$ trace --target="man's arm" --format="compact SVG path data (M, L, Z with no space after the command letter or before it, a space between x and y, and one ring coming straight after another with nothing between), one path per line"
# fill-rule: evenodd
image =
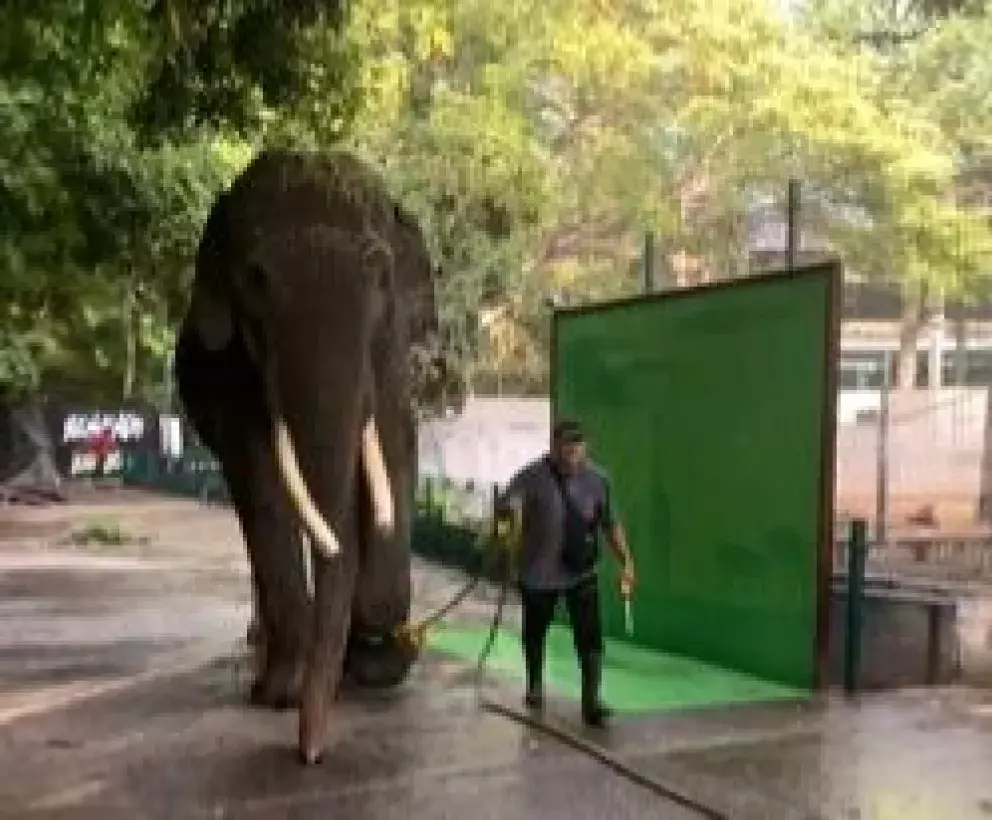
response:
M528 481L530 469L528 465L517 472L510 480L506 487L497 495L494 506L497 518L506 518L513 512L515 508L519 509L522 505Z
M632 556L630 552L625 530L623 526L620 522L614 522L607 534L607 541L616 558L623 566L628 567L632 566L633 562Z
M516 473L510 480L506 486L497 496L495 503L495 507L497 514L502 514L510 511L514 503L514 499L522 499L524 491L526 467Z
M612 498L612 491L609 481L603 477L604 495L602 518L602 527L605 533L607 542L616 559L626 571L633 572L633 560L630 552L625 529L616 516Z
M519 548L522 525L522 516L528 471L526 467L513 476L502 492L498 494L494 502L494 545L497 549L505 551L512 551Z

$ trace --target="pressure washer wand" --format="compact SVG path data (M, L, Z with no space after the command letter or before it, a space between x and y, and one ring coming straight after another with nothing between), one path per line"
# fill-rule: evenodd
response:
M634 631L633 619L631 602L632 590L631 586L626 583L621 583L621 595L623 600L624 620L625 633L629 637L633 635Z

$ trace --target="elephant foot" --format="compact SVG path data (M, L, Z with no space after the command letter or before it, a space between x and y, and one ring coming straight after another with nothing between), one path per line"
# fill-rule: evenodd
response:
M314 765L320 763L325 750L325 735L329 710L336 694L331 692L326 679L309 680L303 690L299 722L298 755L300 762L304 765Z
M256 707L280 711L296 708L300 705L303 661L295 659L268 664L252 685L248 697L249 704Z
M306 766L313 765L321 764L323 755L322 752L315 752L311 754L302 751L298 751L298 759L301 764Z
M390 637L374 641L353 636L348 645L343 669L346 682L352 686L362 688L389 688L397 686L406 680L413 665L419 657L418 649L408 642Z

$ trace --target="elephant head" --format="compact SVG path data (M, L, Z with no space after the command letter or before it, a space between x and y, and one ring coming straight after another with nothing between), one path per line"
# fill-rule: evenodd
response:
M343 180L369 186L370 172L345 155L335 158L331 176L319 157L268 152L259 155L230 190L220 196L208 219L198 253L197 272L189 310L192 325L205 349L215 352L233 343L246 351L256 365L272 422L272 440L285 490L317 549L329 557L340 552L340 540L312 497L286 417L285 405L300 413L308 403L317 414L321 404L341 404L325 394L327 390L360 389L360 384L343 384L335 376L357 366L378 332L400 345L409 328L430 325L411 308L434 307L422 295L431 289L431 264L395 265L420 274L407 276L420 301L407 303L397 289L390 230L401 222L391 201L379 190L338 193ZM391 528L393 514L388 496L375 416L367 411L361 434L361 459L373 492L373 505L379 525ZM313 372L303 375L301 363L308 361ZM399 370L389 375L403 380Z

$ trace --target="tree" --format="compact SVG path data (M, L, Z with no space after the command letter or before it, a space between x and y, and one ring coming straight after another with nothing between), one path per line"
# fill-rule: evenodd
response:
M6 148L0 163L0 214L6 229L0 257L0 383L19 390L44 387L46 372L63 386L76 380L97 398L113 399L147 390L158 378L185 295L188 270L203 218L216 193L247 160L257 140L305 139L319 127L328 134L344 120L350 91L345 75L351 59L335 32L341 18L336 3L209 2L190 5L174 0L153 3L150 15L135 3L58 0L46 4L8 3L0 10L0 135ZM320 96L321 108L305 104ZM254 144L238 135L253 133Z
M935 3L906 2L901 4L869 6L852 4L845 0L817 0L806 13L806 24L846 49L852 42L861 42L874 62L880 98L899 100L922 113L942 137L954 166L942 187L943 200L955 202L957 218L943 224L945 246L957 246L937 272L930 268L904 282L905 303L899 369L901 384L909 386L914 376L917 338L930 309L940 309L946 299L965 301L988 298L988 274L992 251L988 230L988 206L992 199L992 169L988 161L992 108L981 91L992 78L992 58L988 57L992 38L992 20L987 2ZM863 37L860 33L870 29L886 36ZM963 328L958 328L959 340L963 342Z
M91 370L120 392L146 388L168 342L168 324L184 298L185 271L206 203L258 143L349 144L378 164L397 193L420 215L446 273L441 299L451 344L470 377L490 379L511 369L518 384L538 390L544 378L547 296L562 290L579 299L612 297L636 288L642 233L650 228L668 255L690 261L705 276L747 273L747 211L753 197L783 191L790 176L807 180L809 229L830 241L853 270L963 292L977 282L988 228L954 200L963 155L979 168L985 118L952 129L961 106L988 106L961 83L952 92L931 80L961 59L961 41L978 27L929 24L913 51L868 49L856 35L856 8L846 0L817 0L802 18L790 21L765 0L735 0L712 8L693 2L506 2L416 0L393 8L355 0L347 14L333 1L155 2L150 15L121 0L97 5L60 0L47 4L8 3L0 12L0 35L13 57L0 61L0 133L11 148L0 173L5 223L15 227L0 259L0 327L11 344L0 365L8 379L37 384L40 361L78 369L92 348ZM981 38L975 33L969 78L981 79ZM930 19L907 4L907 19ZM55 226L44 216L57 210L65 217ZM482 328L480 312L497 319Z
M544 299L562 288L580 299L614 296L634 288L642 232L651 227L661 244L714 275L746 272L748 202L755 196L783 190L794 175L807 182L809 229L832 243L853 271L958 289L979 276L982 261L958 241L965 231L984 241L988 229L947 196L957 172L957 138L941 129L929 107L911 96L893 94L884 63L854 41L827 41L809 21L791 22L762 0L740 0L714 8L685 0L674 4L565 2L485 4L464 0L452 5L423 0L389 16L360 5L349 32L362 43L364 105L359 110L356 131L429 223L450 275L449 303L474 318L485 305L500 307L490 315L514 324L514 343L502 347L526 369L541 361ZM492 352L496 346L468 319L468 345ZM475 362L489 372L510 362Z
M490 8L482 4L458 4L450 7L434 2L409 3L386 15L373 3L355 4L347 36L363 57L358 82L362 104L355 117L350 144L381 168L396 193L418 214L445 273L441 294L442 318L456 362L471 377L480 341L479 311L494 295L499 296L524 279L524 254L530 234L547 200L545 163L526 109L515 103L516 89L508 83L518 67L510 54L493 49L503 35ZM487 62L486 55L504 61L500 64Z

